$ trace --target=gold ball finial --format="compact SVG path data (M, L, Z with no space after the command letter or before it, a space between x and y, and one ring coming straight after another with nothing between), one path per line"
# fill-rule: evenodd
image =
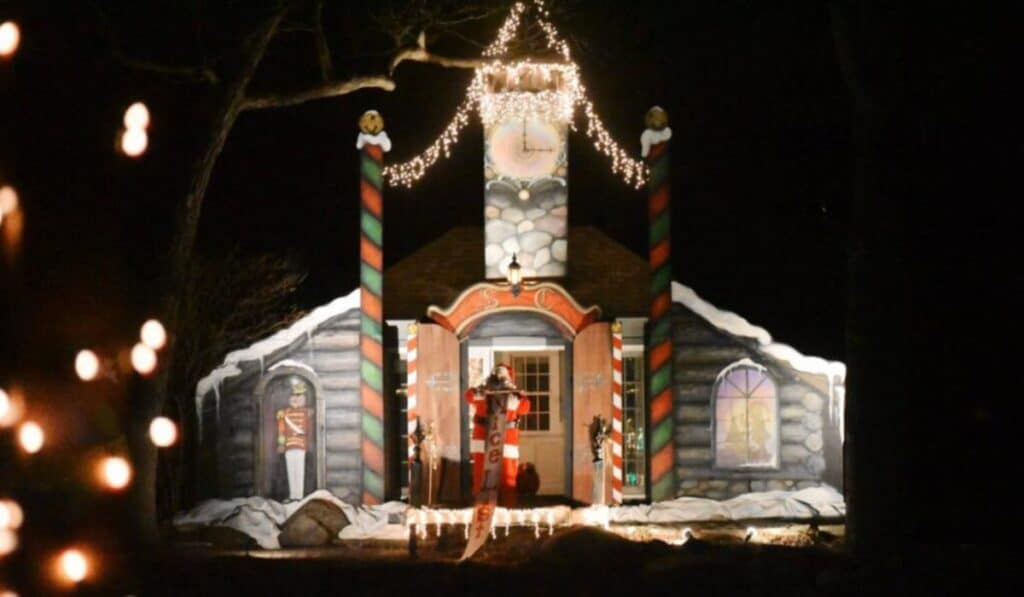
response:
M419 323L414 321L408 324L408 332L410 336L417 336L419 328Z
M615 334L621 334L623 330L623 323L619 320L614 320L611 325L611 332Z
M655 131L659 131L665 129L669 123L667 112L659 106L652 106L647 112L645 116L645 124L647 128Z
M361 132L370 135L374 135L380 133L384 128L384 122L383 118L379 112L375 110L368 110L359 118L358 125Z

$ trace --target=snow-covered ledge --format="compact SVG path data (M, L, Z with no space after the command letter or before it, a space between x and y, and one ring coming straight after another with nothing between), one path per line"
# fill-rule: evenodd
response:
M245 348L228 353L221 365L197 383L195 396L198 422L201 430L204 397L213 389L219 410L220 388L225 379L242 374L239 365L245 362L260 361L261 368L271 366L276 363L266 363L265 359L275 351L287 346L300 337L311 335L320 325L333 318L360 307L360 291L358 288L346 295L315 309L286 328Z

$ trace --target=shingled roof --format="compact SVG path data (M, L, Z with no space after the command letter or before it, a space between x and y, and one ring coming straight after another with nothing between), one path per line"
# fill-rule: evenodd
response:
M451 229L438 238L387 269L384 275L384 315L391 319L421 319L430 305L448 306L466 288L484 280L484 235L480 227L460 226ZM568 277L552 280L561 285L584 307L601 306L603 318L647 316L649 274L647 261L594 227L571 227L569 233Z

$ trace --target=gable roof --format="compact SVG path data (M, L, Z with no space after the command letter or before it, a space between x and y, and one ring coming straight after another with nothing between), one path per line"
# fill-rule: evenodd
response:
M484 235L481 227L471 226L455 227L387 269L384 274L384 315L390 319L421 319L430 305L447 307L468 287L484 280ZM568 247L568 276L551 280L564 287L583 307L599 305L605 318L645 316L648 308L647 290L649 283L649 273L646 261L595 227L570 227Z

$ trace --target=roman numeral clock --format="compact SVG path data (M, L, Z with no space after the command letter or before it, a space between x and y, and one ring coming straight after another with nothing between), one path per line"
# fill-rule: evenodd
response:
M568 246L567 147L568 122L573 107L565 102L563 66L556 64L517 63L513 65L491 65L485 73L485 92L481 101L485 146L485 265L487 279L504 278L514 254L525 277L553 278L566 275Z

